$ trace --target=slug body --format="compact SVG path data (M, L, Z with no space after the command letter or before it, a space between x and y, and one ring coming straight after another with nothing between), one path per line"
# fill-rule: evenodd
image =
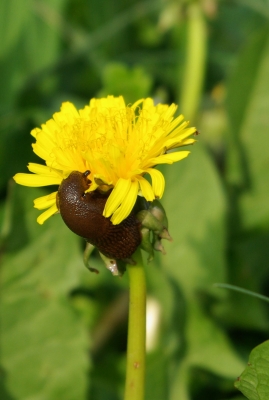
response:
M71 231L84 238L90 243L96 246L101 253L108 257L119 259L127 259L132 255L139 245L141 241L140 225L133 214L130 215L118 225L113 225L109 218L105 218L102 214L108 197L111 192L104 194L97 191L84 193L90 187L90 182L87 177L91 172L87 171L84 173L74 171L63 181L59 187L57 195L57 205L63 220Z

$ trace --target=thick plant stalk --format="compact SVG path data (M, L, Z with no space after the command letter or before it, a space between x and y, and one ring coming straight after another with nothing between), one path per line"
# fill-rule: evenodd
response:
M144 268L140 250L137 250L133 257L136 261L136 265L128 265L127 269L129 277L130 294L129 303L128 341L127 348L127 361L126 376L125 395L124 400L144 400L145 368L145 349L146 327L146 282Z
M207 50L207 30L205 18L203 14L203 11L199 2L193 2L188 6L187 13L187 24L186 47L186 59L184 68L180 99L179 103L180 105L180 110L187 119L194 119L197 112L200 100L204 78L206 60Z

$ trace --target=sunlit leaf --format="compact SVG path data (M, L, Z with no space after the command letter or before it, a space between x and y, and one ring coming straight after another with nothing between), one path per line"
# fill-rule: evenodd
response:
M269 101L269 82L268 78L269 60L269 33L268 29L262 29L255 37L251 37L248 44L239 60L238 66L232 79L227 103L231 125L231 146L229 150L231 155L228 173L231 181L239 183L243 190L240 202L240 209L242 216L242 224L248 228L260 227L269 223L269 202L267 202L269 182L269 176L268 172L269 164L267 152L265 151L269 146L269 137L268 133L269 119L268 109L267 105Z
M235 383L236 388L237 388L250 400L268 400L269 396L269 341L267 341L253 349L250 355L248 364L244 371Z
M9 235L9 240L14 243L9 248L2 261L1 326L2 330L1 339L2 366L6 375L6 387L11 396L17 399L23 400L35 398L39 400L64 398L69 399L85 399L85 394L87 390L87 372L89 365L87 354L88 345L85 329L78 315L70 303L68 295L71 289L78 285L82 261L76 237L67 229L58 216L51 220L41 229L35 221L34 210L20 202L20 195L27 194L24 198L28 198L29 190L25 188L17 188L13 195L13 205L20 204L21 215L13 223ZM32 195L40 195L40 191L33 190ZM18 239L15 235L23 235Z
M161 258L165 269L181 292L183 304L180 309L183 314L178 314L182 328L178 340L183 340L181 336L183 334L187 349L183 361L183 365L178 365L178 373L175 378L172 400L179 396L184 399L183 393L188 391L184 385L188 384L188 371L194 366L206 369L230 379L237 375L242 367L242 362L234 350L225 333L204 310L203 299L208 293L221 299L223 294L213 289L212 284L217 281L225 282L225 224L226 206L225 195L218 176L208 155L199 143L194 146L188 159L171 167L166 167L167 187L164 202L169 221L169 231L173 238L173 243L166 245L167 255Z

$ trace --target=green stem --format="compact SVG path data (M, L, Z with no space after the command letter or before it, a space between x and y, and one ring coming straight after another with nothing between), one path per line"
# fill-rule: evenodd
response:
M206 22L199 2L191 2L187 10L187 18L186 59L183 75L180 100L179 102L180 106L180 111L188 120L193 120L197 112L200 100L204 78L207 48L207 43Z
M269 297L265 296L249 290L233 285L228 284L216 283L213 286L220 288L229 289L238 292L255 297L259 299L264 301L269 302Z
M126 374L125 395L124 400L144 400L145 366L145 349L146 327L146 282L144 268L140 250L137 250L133 257L136 262L136 265L127 265L127 269L129 276L130 295L129 302L128 342L127 347L127 361Z

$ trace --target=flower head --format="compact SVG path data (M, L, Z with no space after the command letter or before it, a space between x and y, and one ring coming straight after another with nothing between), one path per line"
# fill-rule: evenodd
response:
M55 113L52 118L39 128L32 129L31 135L37 140L33 145L33 151L46 162L46 166L29 162L28 169L32 174L19 173L14 176L15 182L27 186L36 186L59 185L74 171L84 172L90 171L89 179L91 183L87 191L91 192L97 189L102 192L111 191L104 208L103 215L111 220L114 225L121 223L131 212L139 193L149 202L162 197L164 191L165 183L162 173L153 167L159 164L171 164L188 156L189 151L169 151L179 147L194 143L194 139L189 137L196 132L196 128L190 128L182 115L174 118L177 107L174 103L170 106L161 104L155 106L151 98L142 99L131 105L126 106L123 97L109 97L100 99L92 99L84 109L77 110L73 104L68 102L63 103L60 112ZM47 209L36 220L41 224L58 211L56 200L57 191L48 195L37 198L34 202L34 206L40 210Z

